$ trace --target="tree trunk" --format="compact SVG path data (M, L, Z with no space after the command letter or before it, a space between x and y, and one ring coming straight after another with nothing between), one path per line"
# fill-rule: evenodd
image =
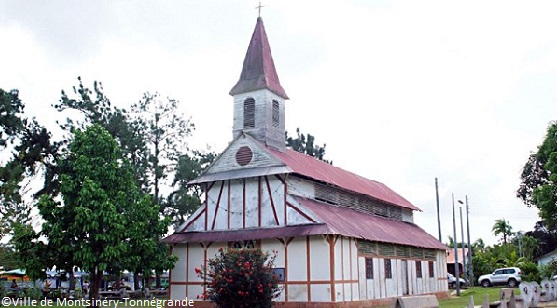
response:
M161 274L157 272L156 273L155 277L156 285L156 289L160 289L161 287Z
M99 292L103 277L103 272L98 270L99 269L94 269L90 274L91 281L89 291L89 298L91 301L91 306L94 306L95 300L99 299Z
M69 274L69 290L75 290L75 276L73 270L68 272Z
M140 290L139 289L139 274L135 272L133 273L134 283L134 291Z

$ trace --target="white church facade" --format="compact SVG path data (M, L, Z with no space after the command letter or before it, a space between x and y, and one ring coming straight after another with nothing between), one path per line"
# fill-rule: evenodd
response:
M413 222L413 212L419 209L382 183L368 179L285 147L285 102L288 98L278 79L262 19L258 18L243 65L240 79L230 92L234 99L233 141L203 174L189 184L202 186L205 202L176 232L165 239L178 259L170 275L170 299L194 299L204 291L205 286L194 270L215 256L219 248L234 247L257 247L265 251L277 250L276 273L280 274L282 292L276 303L281 307L363 307L388 304L399 296L421 294L434 294L441 298L448 295L445 246ZM212 307L211 302L196 302L197 307Z

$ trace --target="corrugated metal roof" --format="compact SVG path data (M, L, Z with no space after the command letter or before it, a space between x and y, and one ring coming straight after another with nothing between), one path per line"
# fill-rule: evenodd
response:
M453 264L455 263L455 259L454 248L447 248L447 253L446 260L447 264ZM463 263L463 259L468 253L468 249L466 248L457 248L458 258L459 258L458 263L461 264Z
M166 237L163 241L167 243L207 242L219 242L238 241L286 237L293 237L311 235L329 234L329 230L325 224L309 224L305 225L298 225L282 227L264 228L253 228L230 230L194 232L176 233Z
M368 179L343 169L336 167L310 156L288 149L284 153L269 147L264 147L271 153L284 162L295 173L317 180L337 186L347 190L369 196L400 207L408 208L414 210L420 210L420 209L382 183Z
M300 197L295 197L302 206L310 211L323 222L325 223L333 234L338 234L378 242L394 243L404 245L426 248L442 249L445 250L446 246L441 243L434 237L426 232L415 224L407 222L394 220L381 217L360 212L354 209L329 205L324 203Z
M249 92L261 89L267 89L284 98L289 99L280 83L273 60L269 43L261 17L259 17L244 59L241 75L239 80L229 93L231 95Z
M382 242L426 248L446 250L446 246L441 243L435 238L413 223L393 220L360 212L350 208L338 207L308 199L299 197L295 197L302 206L313 213L320 220L318 223L271 228L257 228L215 231L176 233L165 238L165 243L212 242L221 242L251 240L284 237L294 237L310 235L332 234L341 235L377 242Z

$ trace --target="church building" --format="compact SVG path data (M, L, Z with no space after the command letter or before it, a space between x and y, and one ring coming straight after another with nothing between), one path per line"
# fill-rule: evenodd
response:
M285 147L285 103L288 97L279 81L262 19L259 16L248 48L239 80L229 93L233 98L233 139L222 153L204 173L189 184L201 186L204 194L204 203L176 232L165 239L178 259L170 275L170 300L195 299L202 294L205 286L194 270L215 256L220 248L258 247L265 251L278 251L275 273L279 274L282 292L278 300L279 307L365 307L390 304L396 297L429 293L445 298L448 294L446 246L413 223L413 212L419 209L410 202L380 182L368 179ZM211 307L211 302L196 302L197 307Z

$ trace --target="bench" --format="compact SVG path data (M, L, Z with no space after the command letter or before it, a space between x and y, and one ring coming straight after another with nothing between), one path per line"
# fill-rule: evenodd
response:
M99 291L99 295L101 299L121 299L122 297L122 295L120 291Z
M394 308L435 308L439 307L439 301L435 295L419 295L417 296L412 296L398 297L391 307Z

